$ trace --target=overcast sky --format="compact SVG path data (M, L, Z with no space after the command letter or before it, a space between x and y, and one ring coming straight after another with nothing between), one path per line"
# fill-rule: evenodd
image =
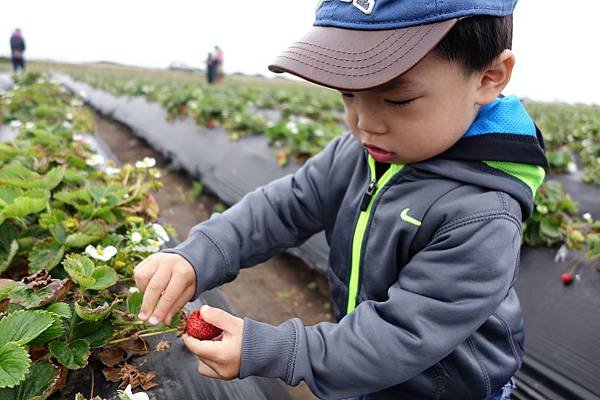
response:
M0 55L9 55L9 36L16 26L22 28L28 47L26 56L30 58L45 58L72 62L105 60L150 67L166 67L172 62L179 62L201 68L208 52L217 44L225 51L225 72L259 73L269 75L266 65L292 41L298 38L313 24L315 0L264 0L196 1L172 0L168 1L146 0L17 0L4 2L0 8ZM504 93L538 100L594 103L600 105L600 0L520 0L514 14L514 49L517 61L511 82Z

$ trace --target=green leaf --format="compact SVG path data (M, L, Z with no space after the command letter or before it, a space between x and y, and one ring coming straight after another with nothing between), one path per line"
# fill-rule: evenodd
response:
M12 388L24 380L29 368L31 362L27 351L20 345L14 342L10 342L0 346L0 388Z
M16 239L17 234L15 228L10 224L6 222L0 225L0 273L4 272L10 265L15 255L17 254L19 247L18 243Z
M143 294L140 292L135 292L130 294L127 300L127 312L130 314L137 315L140 313L141 307L143 300Z
M75 302L74 306L76 314L82 319L86 321L96 322L105 319L109 314L114 304L110 305L106 302L94 308L92 308L86 305L81 305L77 302Z
M86 340L77 340L68 344L58 341L50 343L49 348L51 355L55 357L62 365L69 369L79 369L85 366L88 360L90 347Z
M66 245L69 247L74 247L79 248L87 246L87 245L98 241L104 238L108 232L108 226L103 220L94 220L82 225L77 233L69 235L66 239Z
M23 194L23 190L17 188L12 186L0 185L0 207L6 206L8 204L13 203L16 198Z
M53 321L51 325L43 332L29 343L35 345L39 345L44 344L50 341L58 338L62 336L65 332L65 328L62 320L60 315L49 312L47 313L52 317Z
M69 254L63 263L65 269L71 278L80 285L83 289L101 290L109 287L115 284L118 279L118 275L115 270L107 266L95 267L93 261L81 254Z
M60 184L65 174L65 167L57 167L52 169L45 175L40 175L19 164L10 164L1 169L0 170L0 183L7 184L25 189L43 189L50 191Z
M53 209L49 214L48 212L40 214L39 219L39 224L44 228L49 229L57 225L61 225L68 217L66 213L59 209Z
M71 309L67 303L61 302L57 302L59 303L54 303L50 305L46 308L46 311L54 313L65 319L70 319L72 315Z
M11 313L0 320L0 346L10 342L15 342L21 345L29 343L53 324L53 318L47 312L38 310L23 310Z
M32 189L15 198L13 202L9 204L7 204L1 212L3 218L20 218L30 214L38 213L46 208L50 195L49 191L41 189Z
M13 289L8 293L11 303L18 304L26 308L33 308L50 303L55 300L57 296L63 288L66 281L62 281L58 279L50 279L45 286L33 289L22 282L17 282Z
M114 333L114 329L109 319L105 319L100 322L81 321L75 324L72 334L72 339L84 339L89 343L91 348L101 347L108 343Z
M101 290L109 287L115 284L118 279L118 275L114 269L110 267L106 266L102 266L94 269L92 276L95 281L93 285L88 288L90 289L97 290Z
M38 361L31 364L31 367L24 381L21 382L17 387L10 389L0 389L0 399L23 400L41 400L47 397L46 393L50 389L58 374L58 369L53 366L48 362L42 361Z
M34 273L44 269L50 271L62 261L64 254L65 248L60 244L51 238L47 239L37 243L30 252L28 256L29 264L29 272Z
M75 282L79 284L82 288L86 289L90 287L95 283L95 279L91 275L94 269L94 262L87 257L79 254L68 254L63 263L64 269Z
M542 218L540 225L540 233L544 235L547 238L551 240L561 240L560 224L560 220L557 216L549 215Z

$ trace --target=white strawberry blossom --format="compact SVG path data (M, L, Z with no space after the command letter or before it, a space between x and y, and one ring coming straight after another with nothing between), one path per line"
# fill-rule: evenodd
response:
M585 221L590 224L594 223L591 215L589 212L587 212L582 215L582 216Z
M131 242L135 244L140 243L142 240L142 235L138 232L133 232L131 236Z
M96 154L86 160L86 164L90 166L97 166L101 165L105 163L105 160L103 156L98 154Z
M22 122L18 120L12 120L10 123L10 127L15 128L20 128L22 126Z
M25 124L25 128L28 130L33 130L37 127L36 126L33 122L28 122Z
M546 214L548 213L548 209L547 206L543 205L538 205L536 208L538 212L540 212L542 214Z
M159 252L161 243L158 241L151 239L148 240L148 245L144 246L138 246L134 247L134 250L140 252L145 252L154 253Z
M109 175L112 176L119 174L121 170L120 168L112 167L111 168L110 166L105 168L104 172Z
M152 224L152 227L154 231L159 238L162 243L166 243L170 240L169 236L165 229L159 224L154 223L156 224Z
M573 162L569 162L567 166L567 169L569 173L573 173L577 172L578 169L576 164Z
M149 400L149 395L144 392L139 392L134 394L132 393L131 384L129 384L124 391L118 391L118 394L121 400Z
M155 166L156 165L156 161L154 158L148 157L143 157L145 158L141 161L136 161L135 165L137 169L138 168L151 168Z
M555 263L559 263L563 262L566 258L568 254L568 249L565 243L559 249L556 254L554 259Z
M131 293L135 293L139 292L139 289L138 288L134 286L135 287L129 287L129 291L130 295Z
M93 258L103 261L107 261L111 259L115 255L117 254L117 249L113 246L102 247L101 245L97 246L88 245L84 251Z

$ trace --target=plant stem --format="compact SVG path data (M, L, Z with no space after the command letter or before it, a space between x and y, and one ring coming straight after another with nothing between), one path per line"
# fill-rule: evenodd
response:
M172 328L155 332L153 332L149 333L134 335L141 338L144 337L148 337L155 336L160 334L164 334L177 331L177 328ZM129 337L123 338L110 341L106 344L114 344L126 341L131 339L133 337L131 336Z

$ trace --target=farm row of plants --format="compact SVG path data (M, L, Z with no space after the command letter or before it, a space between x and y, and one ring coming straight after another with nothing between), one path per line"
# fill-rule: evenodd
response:
M17 76L15 88L0 93L0 123L19 131L17 138L0 144L0 398L17 400L44 399L63 389L71 372L85 367L93 356L102 366L105 379L119 383L122 389L129 385L146 390L154 386L154 372L142 372L127 362L131 357L148 353L147 337L177 331L183 318L179 315L168 325L151 325L137 319L143 296L133 287L132 272L137 263L160 248L174 232L155 223L160 209L150 192L161 186L154 160L148 158L131 165L117 166L92 151L84 133L94 132L93 120L80 99L72 97L65 89L36 72ZM168 348L168 342L161 342L158 351Z
M594 107L582 105L565 105L527 102L526 107L542 131L547 148L547 155L552 171L557 172L573 172L580 168L583 169L581 178L584 182L600 185L600 107Z
M283 83L273 82L266 84L264 78L260 83L234 78L218 86L208 86L197 76L179 73L175 77L159 73L142 73L138 70L131 71L120 69L115 74L114 70L66 67L69 74L75 79L115 94L133 96L145 96L148 100L159 102L169 114L169 118L192 117L199 125L209 128L224 126L232 140L237 140L245 136L263 134L268 138L275 149L277 160L282 164L287 163L290 156L302 160L317 153L334 137L343 133L343 106L338 93L295 83Z
M151 73L125 69L112 70L75 67L70 66L67 71L76 79L117 94L133 96L145 96L150 100L160 102L172 118L190 116L200 124L209 127L224 125L232 139L238 139L246 135L265 134L275 146L282 149L275 153L281 164L286 163L289 155L301 158L315 154L333 137L341 133L343 105L336 92L306 85L269 83L265 78L261 84L230 79L228 84L215 87L206 86L201 77L190 74ZM562 105L526 101L525 105L544 134L552 172L564 173L582 169L582 181L600 185L600 107ZM278 121L269 120L256 110L273 109L281 110L281 117Z

